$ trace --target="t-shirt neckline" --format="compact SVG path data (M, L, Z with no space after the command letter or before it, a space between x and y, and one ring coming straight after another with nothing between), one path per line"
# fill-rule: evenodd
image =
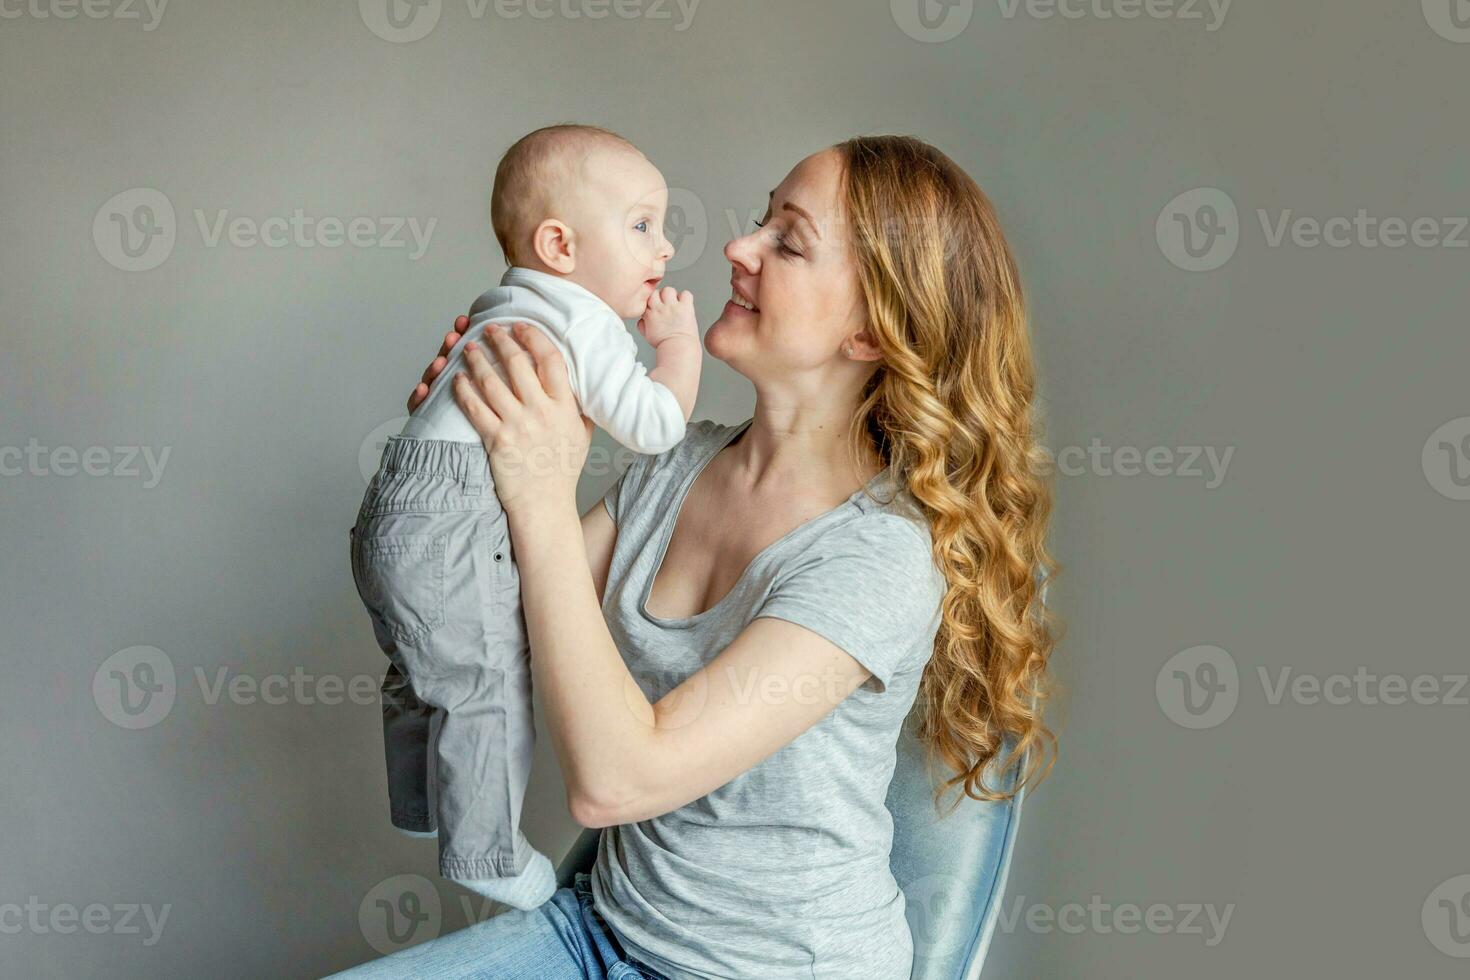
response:
M748 563L729 590L707 609L686 617L665 618L654 615L646 609L653 585L664 563L679 516L695 481L713 459L751 426L753 417L729 430L723 438L713 443L691 469L676 492L670 516L664 523L658 555L652 571L644 583L637 604L637 611L646 620L662 628L690 628L720 610L740 589L755 567L779 547L799 533L826 521L856 504L856 500L871 488L879 484L890 473L888 468L882 470L845 500L826 511L797 525L759 551Z

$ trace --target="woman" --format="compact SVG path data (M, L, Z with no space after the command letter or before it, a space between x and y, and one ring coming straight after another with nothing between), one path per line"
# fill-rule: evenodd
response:
M884 805L901 725L917 697L916 732L950 774L934 795L956 786L974 798L998 798L984 771L1007 742L1020 784L1035 784L1049 768L1055 743L1039 714L1051 641L1036 572L1051 573L1044 542L1049 503L1032 426L1033 372L1017 271L989 203L971 179L940 151L909 137L856 138L804 159L772 193L764 222L728 245L733 297L705 337L707 351L750 379L757 391L754 418L736 426L694 421L678 448L637 459L599 505L577 518L574 491L590 438L555 348L525 325L492 341L512 380L508 387L477 349L455 397L483 438L511 531L538 688L576 821L604 829L594 870L535 911L512 912L353 971L354 976L634 977L908 977L913 953L901 892L889 869L892 823Z

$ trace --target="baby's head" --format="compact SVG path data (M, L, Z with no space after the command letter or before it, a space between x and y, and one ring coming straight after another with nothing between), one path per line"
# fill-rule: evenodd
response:
M498 164L492 195L492 224L508 265L530 268L565 278L593 292L624 318L640 316L675 250L662 235L668 192L661 173L626 139L595 126L556 125L535 131L515 142Z

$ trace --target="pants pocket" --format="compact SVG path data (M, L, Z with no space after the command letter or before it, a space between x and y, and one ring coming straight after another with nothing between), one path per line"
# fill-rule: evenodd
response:
M366 536L358 529L352 535L352 564L355 583L360 597L367 609L397 641L408 643L421 639L445 623L445 571L448 536L444 534L423 534Z

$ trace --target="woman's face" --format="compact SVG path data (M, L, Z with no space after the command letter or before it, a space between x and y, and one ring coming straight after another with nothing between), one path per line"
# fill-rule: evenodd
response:
M865 336L866 312L851 251L841 194L842 161L836 150L824 150L801 161L773 192L761 226L729 243L723 251L732 265L732 298L705 336L706 350L752 380L773 380L807 375L820 384L826 374L821 369L853 364L841 350L850 341L858 358L866 361L871 350Z

